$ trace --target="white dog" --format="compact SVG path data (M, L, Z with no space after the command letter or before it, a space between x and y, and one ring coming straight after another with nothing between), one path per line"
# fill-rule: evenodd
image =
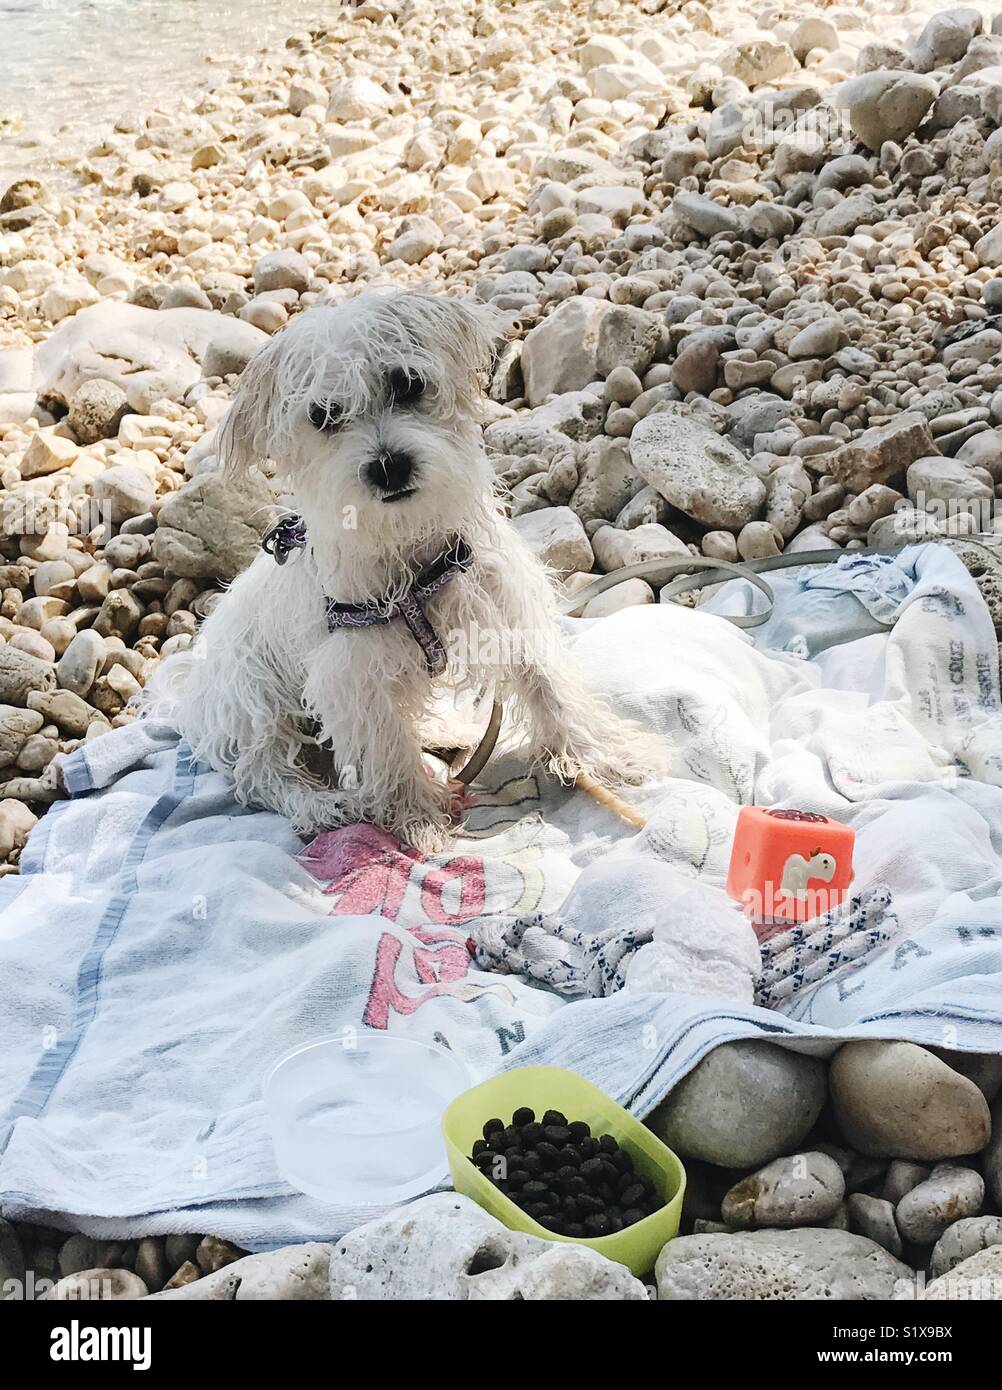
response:
M495 318L483 308L424 293L370 291L338 306L309 309L271 340L248 365L218 438L223 466L234 477L270 458L286 482L298 514L277 530L208 618L192 651L171 660L154 686L150 708L169 713L200 759L232 776L239 801L279 811L302 833L362 821L378 823L418 849L433 852L446 843L452 810L450 789L426 773L417 726L437 689L495 689L519 714L536 760L566 782L584 773L601 783L640 782L662 770L664 753L657 740L621 720L586 687L558 641L512 640L512 635L552 633L557 601L549 578L506 519L497 500L478 421L482 384L494 354ZM489 657L460 640L472 633L494 635ZM446 662L446 648L459 646L465 660Z

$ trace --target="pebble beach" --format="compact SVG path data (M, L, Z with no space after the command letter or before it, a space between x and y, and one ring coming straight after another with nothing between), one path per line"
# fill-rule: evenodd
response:
M760 560L790 552L942 541L967 563L1002 633L1002 83L1002 18L990 6L703 3L699 0L389 0L241 6L242 44L223 6L207 9L194 28L173 0L148 34L172 54L161 75L146 53L124 92L130 22L112 1L71 17L118 83L93 96L62 92L44 123L15 81L0 124L0 873L14 874L29 830L62 795L61 759L126 721L157 666L186 648L230 581L251 561L281 501L267 474L240 486L223 479L213 441L247 361L295 315L384 283L488 300L508 323L486 402L485 437L514 525L572 596L599 575L657 559ZM1002 1060L895 1043L849 1042L829 1062L751 1041L717 1047L646 1121L685 1162L690 1176L681 1237L666 1245L646 1283L592 1251L508 1232L467 1198L437 1193L399 1214L358 1228L339 1242L253 1255L211 1234L111 1241L0 1220L0 1285L31 1270L53 1296L216 1298L680 1299L969 1297L977 1281L1002 1277ZM659 601L658 586L636 577L575 610L586 618ZM477 1271L485 1241L498 1258Z

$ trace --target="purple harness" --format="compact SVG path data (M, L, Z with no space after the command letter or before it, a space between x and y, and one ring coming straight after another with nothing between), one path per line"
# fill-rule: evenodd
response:
M446 551L417 573L406 595L389 607L375 603L345 603L325 598L328 631L344 628L362 628L385 624L397 618L403 619L412 635L422 649L429 674L435 676L442 674L448 664L446 651L422 605L472 563L472 551L462 538L457 537ZM308 541L305 523L300 515L289 515L272 526L263 537L262 548L282 566L292 552L306 547Z

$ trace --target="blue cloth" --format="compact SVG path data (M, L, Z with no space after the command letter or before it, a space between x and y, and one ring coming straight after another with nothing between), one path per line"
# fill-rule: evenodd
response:
M787 682L790 719L815 700L822 732L853 714L878 724L878 753L892 757L898 732L887 711L909 709L927 765L905 747L913 772L862 790L857 769L828 762L823 791L854 818L862 882L890 882L903 929L888 946L796 997L787 1014L682 994L617 994L570 1003L531 983L465 968L448 877L434 864L404 857L421 879L407 884L427 922L417 938L389 912L335 906L296 859L303 845L279 816L236 806L225 779L196 765L169 727L143 722L87 743L65 764L70 799L53 807L30 835L20 874L0 881L0 1213L73 1226L104 1237L209 1230L256 1250L303 1239L332 1239L378 1210L334 1208L292 1192L276 1172L260 1094L261 1078L275 1058L302 1041L366 1023L449 1045L479 1078L495 1069L546 1062L576 1069L643 1116L712 1048L727 1040L760 1037L822 1056L849 1037L898 1038L974 1051L1002 1051L1002 782L997 649L986 608L960 562L939 547L919 547L871 571L871 589L851 575L857 613L902 593L892 634L845 630L844 590L819 582L784 584L781 603L792 631L804 591L816 601L809 646L816 645L826 601L839 604L839 645L814 661L762 654L717 617L653 608L580 626L592 648L619 633L649 665L666 632L692 631L727 679L729 641L762 669L766 704L776 681ZM606 813L580 795L506 774L472 819L485 857L503 804L517 809L502 877L514 910L528 910L538 855L524 828L542 820L578 864L609 849L596 830ZM757 773L757 795L777 801L801 752L824 765L812 737L775 742L776 756ZM684 782L692 808L725 803L724 793L694 773ZM921 675L895 695L902 669L942 656L945 686ZM935 749L930 741L942 693L959 670ZM722 724L704 733L723 759L732 760ZM711 836L708 864L719 866L727 844Z

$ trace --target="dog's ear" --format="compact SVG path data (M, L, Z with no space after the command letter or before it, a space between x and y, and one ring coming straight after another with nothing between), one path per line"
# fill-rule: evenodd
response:
M217 455L225 478L236 481L246 476L251 469L262 466L269 456L271 426L276 398L276 382L275 363L279 335L275 335L249 362L242 373L235 398L218 429L216 437Z

